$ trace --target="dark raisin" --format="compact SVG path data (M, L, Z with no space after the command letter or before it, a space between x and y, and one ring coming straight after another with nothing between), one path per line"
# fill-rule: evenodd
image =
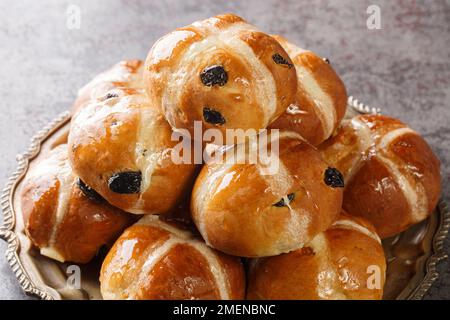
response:
M292 202L293 201L295 197L295 193L291 193L287 195L289 202Z
M101 202L104 200L102 196L99 194L93 189L87 185L79 178L78 177L77 184L79 188L82 192L89 200L97 202Z
M282 56L278 53L275 53L272 57L273 60L276 64L286 66L289 68L292 68L293 66L293 64L288 61Z
M96 257L98 257L102 260L100 261L104 260L104 259L108 253L110 248L106 245L102 245L98 250L96 254Z
M116 93L109 93L105 96L105 100L113 98L116 98L120 96Z
M223 67L223 66L218 65L214 65L206 68L201 72L200 77L200 78L202 82L205 86L212 86L216 85L223 86L227 83L228 79L228 77L227 73Z
M212 124L217 125L222 125L226 122L225 119L220 112L217 111L208 107L204 107L203 112L203 116L205 121Z
M329 59L327 58L323 58L324 61L328 64L330 64L331 63Z
M273 206L278 207L282 207L286 206L284 199L283 197L282 199L274 204L273 205Z
M141 172L121 172L116 174L115 174L109 178L108 185L110 190L116 193L121 194L135 194L140 192L141 184L142 180L142 176Z
M294 200L295 196L294 192L287 195L287 197L289 202L287 203L286 204L284 196L280 201L276 202L278 203L273 204L273 206L278 207L284 207L288 204Z
M344 186L344 178L341 172L336 169L337 168L328 167L325 172L324 175L324 180L327 185L334 188L340 187L343 188Z

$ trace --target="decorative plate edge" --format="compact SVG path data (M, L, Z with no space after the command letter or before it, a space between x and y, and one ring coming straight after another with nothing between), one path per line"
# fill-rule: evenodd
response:
M450 228L450 210L446 202L442 198L438 204L439 217L440 223L432 241L432 247L433 253L427 260L425 265L426 269L426 273L425 276L416 289L407 299L412 300L422 300L425 295L434 283L439 278L439 273L437 269L438 264L448 258L448 256L444 248L444 243Z
M7 248L5 252L6 259L11 269L17 278L20 285L26 294L32 295L44 300L54 300L55 298L47 292L39 288L32 280L20 261L19 256L20 243L17 235L14 231L15 221L15 217L13 213L13 192L18 184L27 172L31 160L39 154L43 142L58 128L69 121L71 113L67 111L62 113L41 130L31 139L31 143L28 149L25 153L17 155L18 166L16 170L9 178L7 183L0 196L0 204L3 214L3 224L0 228L0 238L7 242Z
M350 95L347 101L347 105L354 109L356 111L362 114L381 114L381 109L379 108L371 107L365 104L360 102L359 100L354 97Z
M30 161L37 156L41 148L42 143L56 130L65 123L70 120L71 113L67 111L61 114L36 134L31 140L31 145L25 153L17 155L18 166L16 170L10 177L0 197L0 203L4 219L3 224L0 228L0 238L7 242L8 246L5 254L7 261L19 282L19 283L26 294L33 295L44 300L52 300L56 299L52 295L36 286L20 262L18 254L20 248L20 244L17 236L14 232L15 219L12 208L13 206L12 200L13 191L27 171ZM424 278L420 283L416 289L407 299L416 300L421 300L438 278L437 264L442 261L449 258L444 249L444 242L449 232L450 226L450 211L448 206L442 198L439 202L438 207L440 222L438 229L432 240L432 247L433 253L427 260L425 264L426 272ZM360 102L352 96L348 96L348 106L360 113L365 114L381 114L381 109L370 107Z

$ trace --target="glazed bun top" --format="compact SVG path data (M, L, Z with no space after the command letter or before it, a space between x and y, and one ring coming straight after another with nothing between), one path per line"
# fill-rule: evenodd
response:
M126 213L108 204L92 189L74 175L68 161L67 150L67 145L63 144L52 149L46 156L30 168L24 180L20 198L26 233L34 245L39 248L41 254L61 262L68 261L79 263L87 263L93 258L101 247L110 243L133 220Z
M116 242L103 262L100 278L103 299L167 300L188 300L199 299L204 300L213 299L218 300L243 299L245 294L245 276L243 267L239 258L231 257L207 247L205 243L178 224L165 221L159 217L147 215L125 231Z
M294 131L298 133L313 145L317 145L329 138L335 131L338 127L345 114L347 105L347 95L345 85L333 68L328 60L324 59L311 51L302 49L281 36L273 36L283 47L291 58L295 67L297 74L298 83L295 103L289 106L286 110L276 121L271 124L271 128L285 129Z
M207 244L226 253L238 256L253 257L271 256L297 249L308 243L315 235L325 230L335 221L341 210L343 191L343 179L336 169L330 168L317 151L297 134L292 132L280 132L279 136L270 136L267 150L273 156L267 161L261 158L254 162L243 161L239 157L240 153L237 147L227 150L227 154L238 154L234 161L212 161L203 167L197 179L192 193L191 204L192 217ZM261 142L259 151L266 147Z
M146 87L150 97L157 105L161 106L166 118L172 127L193 130L194 121L202 121L205 128L234 129L258 129L265 128L283 112L294 100L297 84L295 69L286 52L274 38L261 32L238 16L227 14L207 19L176 30L158 40L150 51L146 60L145 71Z
M319 146L322 155L329 163L337 168L343 173L346 183L344 195L344 209L351 214L364 216L375 226L381 238L385 238L397 234L412 225L426 219L434 209L440 196L441 185L440 170L440 162L427 143L419 134L397 119L381 115L360 115L350 120L343 122L342 129L334 136Z
M324 232L319 234L305 247L279 256L251 260L249 264L247 298L263 300L283 300L287 299L302 300L361 300L365 299L378 300L382 298L384 285L386 277L386 261L381 241L372 225L363 219L348 215L344 213Z
M134 63L126 60L110 70L120 69L120 72L111 71L112 75L124 72L122 82L114 82L110 87L110 77L97 77L85 88L111 88L97 98L98 93L81 106L72 118L69 139L69 159L74 172L88 185L98 192L111 204L125 211L138 214L164 213L173 208L185 192L195 173L195 164L174 163L172 154L179 141L173 139L173 131L157 107L152 104L142 86L142 68L133 68L123 67ZM92 89L91 94L99 91Z
M93 100L103 100L113 97L117 97L140 91L144 91L144 85L142 79L144 65L142 60L125 60L116 64L109 69L95 76L92 80L79 90L77 98L72 108L73 113L75 113L87 103Z

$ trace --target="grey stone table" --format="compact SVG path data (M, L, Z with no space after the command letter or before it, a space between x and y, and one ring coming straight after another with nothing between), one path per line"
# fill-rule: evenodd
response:
M386 113L398 117L408 123L425 137L442 161L443 197L450 201L450 3L446 1L345 1L255 0L206 2L190 0L176 1L87 1L72 0L35 1L1 0L0 5L0 92L1 100L0 151L0 184L4 184L8 176L16 166L15 155L27 149L30 137L50 120L70 106L78 89L94 75L123 58L143 58L155 40L176 27L223 12L235 12L267 32L282 34L300 45L329 58L346 83L349 93L370 105L382 108ZM5 245L0 241L0 299L26 299L3 257ZM427 298L450 299L450 270L446 262L438 266L442 275L428 293ZM366 10L372 5L378 5L370 14L380 8L380 26ZM80 14L79 26L75 16L78 10Z

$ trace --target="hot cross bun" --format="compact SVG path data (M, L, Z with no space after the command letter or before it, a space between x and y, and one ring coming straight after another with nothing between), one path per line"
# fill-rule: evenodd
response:
M191 205L192 217L207 244L229 254L247 257L256 257L276 255L300 248L307 243L317 234L325 230L334 222L341 210L344 181L339 171L329 166L321 157L319 152L301 138L296 132L281 132L278 138L272 136L268 139L269 145L266 150L273 151L274 142L278 142L278 154L265 163L262 159L252 163L248 162L244 163L240 160L219 162L213 161L205 165L196 181L192 194ZM235 147L226 152L235 152ZM260 148L267 147L261 144Z
M345 85L332 67L329 62L310 51L302 49L289 42L285 38L278 36L274 36L284 48L291 58L295 67L297 74L298 83L295 103L289 106L281 116L270 125L270 128L275 128L295 131L301 135L310 143L316 146L330 137L338 127L346 112L347 100L347 95Z
M101 290L104 299L165 300L173 300L212 299L216 300L245 299L245 276L243 266L239 258L228 256L207 247L205 243L188 231L181 228L175 224L169 224L156 215L147 215L125 231L116 242L107 256L103 263L100 276Z
M427 218L435 208L440 195L441 186L440 169L440 162L426 142L419 134L400 121L390 117L379 115L361 115L343 123L342 129L332 138L319 146L322 156L332 165L339 169L343 174L346 182L343 207L348 213L365 217L375 226L380 237L385 238L394 235Z
M146 59L145 70L146 85L150 98L162 107L163 113L172 127L179 129L187 129L192 133L195 121L202 121L205 128L217 128L225 132L225 129L264 129L281 114L294 101L297 84L296 72L293 63L283 48L273 37L261 32L238 16L227 14L207 19L176 30L158 40L151 49Z
M124 212L107 204L102 197L72 173L67 156L67 145L63 144L50 151L49 156L36 164L26 176L21 195L21 206L24 218L26 233L34 245L40 249L41 254L61 262L68 261L80 263L88 263L103 245L108 244L131 222L130 216Z
M112 81L110 76L101 76L94 79L92 83L86 86L86 92L91 91L90 100L83 103L73 117L69 137L69 154L72 167L78 176L113 205L131 213L144 214L163 213L173 208L185 192L195 173L196 168L192 161L181 163L173 160L172 154L179 141L172 136L172 129L156 107L149 99L142 85L142 68L137 68L138 62L129 61L120 63L113 68L112 75L121 74L122 81Z
M331 300L342 300L346 299L359 300L365 299L378 300L382 298L384 285L386 277L386 261L380 239L376 233L374 227L364 219L350 216L343 213L335 223L326 231L315 236L313 240L306 246L298 250L277 256L252 260L250 263L247 299L276 300L316 300L320 299Z

